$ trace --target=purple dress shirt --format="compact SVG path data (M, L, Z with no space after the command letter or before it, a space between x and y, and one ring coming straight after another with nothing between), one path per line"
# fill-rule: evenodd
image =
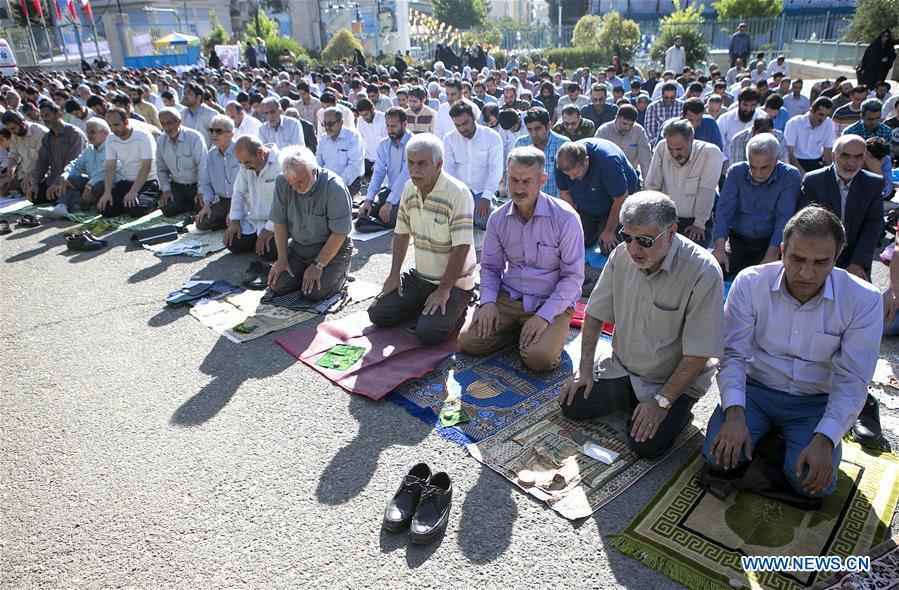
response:
M580 295L584 278L584 261L583 230L577 213L565 202L542 193L538 196L534 212L529 221L522 220L513 202L509 201L498 209L489 217L481 255L480 286L480 300L482 304L495 303L501 290L507 293L512 300L522 300L525 312L534 312L551 324L556 316L573 306Z

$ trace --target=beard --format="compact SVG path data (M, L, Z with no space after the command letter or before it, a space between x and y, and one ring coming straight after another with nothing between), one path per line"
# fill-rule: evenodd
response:
M753 118L754 110L746 112L742 110L738 109L738 117L741 122L746 123L750 122Z

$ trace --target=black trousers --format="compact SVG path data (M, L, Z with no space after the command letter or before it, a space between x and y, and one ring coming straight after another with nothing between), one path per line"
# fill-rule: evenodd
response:
M302 245L293 243L288 248L288 260L293 276L286 272L282 272L270 287L275 294L282 295L300 290L302 286L303 275L308 267L312 264L325 244ZM321 301L339 292L345 284L353 252L353 241L347 237L336 255L322 271L319 288L307 294L303 294L304 298L311 301Z
M582 211L578 211L582 226L584 235L584 242L585 248L590 248L598 241L600 234L604 231L609 215L599 216L587 213ZM609 251L602 247L603 254L608 255Z
M385 224L378 216L382 206L386 201L391 191L388 187L383 187L378 192L375 197L370 214L365 216L359 216L356 220L354 224L357 230L363 231L367 228L372 228L372 226L381 226L384 228L395 228L399 207L398 203L392 206L388 220Z
M96 203L102 195L104 191L104 181L101 181L92 187L91 195L94 200L90 203L83 200L82 194L88 182L88 178L85 174L69 179L70 184L75 188L67 187L60 198L59 203L66 205L69 211L88 210L94 207Z
M639 401L631 385L630 376L612 379L603 379L593 382L590 395L587 400L583 400L583 387L576 392L571 405L562 406L563 415L572 420L587 420L618 411L634 411ZM676 438L692 418L691 409L697 400L683 393L671 406L653 438L641 443L636 441L631 435L632 419L628 419L627 426L628 432L627 437L629 445L638 456L649 458L656 457L669 449Z
M441 343L463 326L472 292L453 287L445 307L446 312L441 314L439 310L434 315L422 315L426 300L439 287L423 278L413 269L402 275L403 297L394 291L375 301L368 309L369 317L373 324L380 327L392 327L417 318L415 329L417 339L425 345L433 345Z
M197 184L184 184L173 182L171 184L171 190L173 197L171 201L161 207L161 210L164 216L169 217L175 216L187 212L191 212L197 210L194 200L197 193Z
M702 239L696 243L703 247L708 247L713 226L712 217L705 223L705 230ZM678 217L678 233L685 235L685 230L694 224L695 218L688 218Z
M223 229L227 226L226 221L230 212L231 202L230 198L224 199L224 198L211 205L211 215L202 221L196 223L197 228L204 231Z
M254 253L258 236L256 233L244 234L233 240L228 248L230 252L235 254L250 253ZM262 256L266 260L273 261L277 259L277 251L273 234L269 240L268 251Z
M825 165L822 159L797 159L798 162L806 172L810 172L824 167Z
M728 276L734 276L744 269L761 263L770 244L770 238L749 238L730 231L729 236L730 252L729 256L730 264L730 272Z
M105 217L115 217L121 215L128 215L134 217L141 217L156 209L159 195L159 187L156 180L149 180L145 182L138 194L138 204L133 206L125 206L124 197L132 189L133 181L122 180L114 184L111 191L112 201L100 213Z

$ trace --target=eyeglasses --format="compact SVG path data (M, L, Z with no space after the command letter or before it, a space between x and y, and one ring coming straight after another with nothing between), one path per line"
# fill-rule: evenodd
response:
M629 234L623 231L619 231L620 238L627 244L629 244L635 240L640 247L648 249L652 247L655 240L659 239L664 233L664 229L661 233L654 237L642 236L637 236Z
M210 133L216 135L222 133L226 133L229 131L225 129L215 128L210 128Z
M323 121L323 127L329 128L330 127L331 127L337 123L337 121Z

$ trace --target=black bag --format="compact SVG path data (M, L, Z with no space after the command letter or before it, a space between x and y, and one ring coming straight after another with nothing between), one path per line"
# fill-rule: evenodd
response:
M173 241L178 238L179 231L177 227L170 224L140 230L133 233L131 240L139 242L142 246L153 245Z

